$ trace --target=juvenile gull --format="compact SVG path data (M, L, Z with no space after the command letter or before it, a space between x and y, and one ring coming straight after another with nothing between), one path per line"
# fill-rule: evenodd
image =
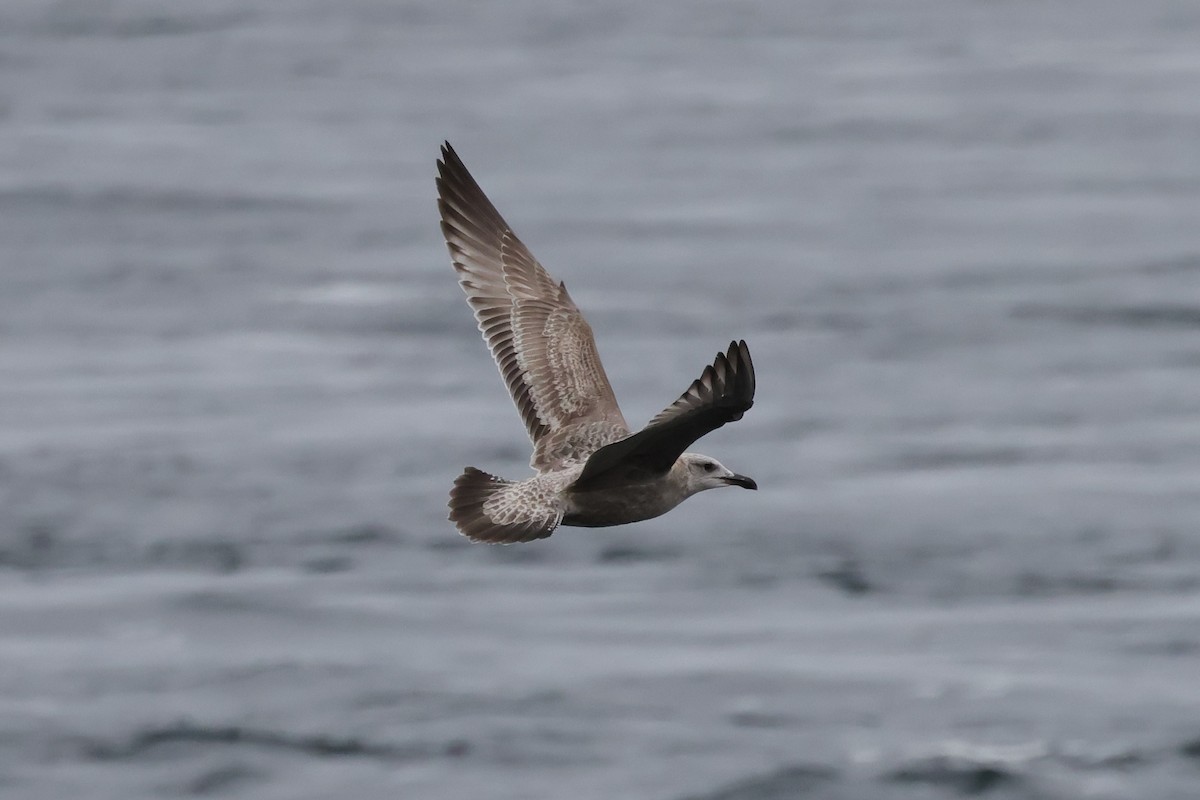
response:
M448 142L437 165L441 226L463 290L532 440L534 477L513 482L467 466L450 492L449 517L461 533L476 542L504 544L547 538L559 525L601 527L640 521L664 514L695 493L728 485L757 490L754 480L734 473L710 457L684 451L693 441L743 415L753 404L756 377L746 342L733 341L683 394L635 434L625 422L599 358L591 330L563 284L554 280L534 258L482 191Z

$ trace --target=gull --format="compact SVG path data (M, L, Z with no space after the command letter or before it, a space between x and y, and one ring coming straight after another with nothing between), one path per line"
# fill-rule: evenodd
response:
M437 182L441 226L459 282L532 441L531 466L538 474L525 480L507 480L468 466L455 481L449 500L449 519L470 540L499 545L548 538L558 526L601 527L630 523L661 516L698 491L730 486L758 489L754 479L733 472L709 456L684 451L700 437L742 416L753 404L756 377L746 341L732 341L678 399L635 434L627 426L598 355L591 329L563 284L552 278L499 214L448 142L442 145Z

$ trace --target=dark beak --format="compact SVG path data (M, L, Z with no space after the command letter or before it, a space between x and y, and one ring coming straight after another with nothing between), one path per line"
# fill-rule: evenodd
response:
M729 484L739 486L746 489L757 490L757 484L753 479L746 476L736 474L723 479Z

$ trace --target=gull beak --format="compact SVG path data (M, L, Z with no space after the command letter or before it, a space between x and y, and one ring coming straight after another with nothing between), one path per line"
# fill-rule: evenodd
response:
M738 474L734 474L723 479L727 484L739 486L746 489L757 490L757 483L751 478Z

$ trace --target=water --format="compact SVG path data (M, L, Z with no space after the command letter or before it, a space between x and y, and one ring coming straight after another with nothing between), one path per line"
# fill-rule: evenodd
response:
M1200 778L1200 531L1200 148L1200 13L1192 3L643 3L513 4L192 2L170 11L153 2L9 2L0 12L0 789L6 798L210 796L252 798L933 798L1193 798ZM638 425L673 400L732 337L750 341L760 378L755 409L705 440L702 449L759 481L762 491L706 493L659 520L608 530L564 529L545 542L510 549L469 546L444 519L448 484L466 463L515 478L527 474L524 433L455 285L435 217L432 161L448 137L512 224L587 312L627 419Z

